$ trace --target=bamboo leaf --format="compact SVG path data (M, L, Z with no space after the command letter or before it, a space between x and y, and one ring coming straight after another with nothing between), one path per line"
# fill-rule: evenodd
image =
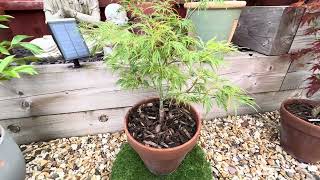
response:
M8 15L0 15L0 21L9 21L9 19L13 19L15 17Z
M14 60L14 56L9 56L1 60L0 61L0 73L3 72L4 72L5 68L7 68Z
M0 29L5 29L9 28L9 27L2 24L0 24Z
M26 42L21 42L19 45L23 47L28 50L29 50L34 54L41 54L43 51L40 47L34 44Z
M9 51L4 47L0 45L0 52L1 54L10 55Z
M22 65L20 66L14 67L12 70L18 73L22 73L32 75L36 75L37 73L34 68L33 66L29 65Z
M18 35L14 37L11 42L11 47L12 47L19 44L20 42L24 40L32 37L33 36L22 35Z

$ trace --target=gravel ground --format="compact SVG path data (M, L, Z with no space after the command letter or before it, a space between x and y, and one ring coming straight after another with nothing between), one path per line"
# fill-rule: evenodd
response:
M313 179L317 180L320 179L320 164L314 165L308 165L297 161L283 151L279 144L279 132L278 128L279 116L279 112L272 112L270 113L249 115L238 117L229 117L208 121L204 121L204 126L201 132L200 144L207 154L207 158L212 165L213 176L220 179ZM117 153L122 143L126 141L126 136L122 133L102 134L96 136L76 137L59 139L48 142L39 142L21 146L27 162L27 179L68 179L72 180L85 179L97 180L102 179L109 179L113 162Z

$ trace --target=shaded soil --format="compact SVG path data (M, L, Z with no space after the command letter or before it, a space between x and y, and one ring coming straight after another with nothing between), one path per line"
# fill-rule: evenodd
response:
M286 109L290 112L302 119L306 121L307 122L312 123L312 124L320 126L320 121L316 122L312 122L308 120L311 119L320 119L320 115L319 113L317 117L314 117L312 114L312 110L314 107L314 106L309 104L303 103L293 103L289 105L287 105Z
M167 101L164 103L165 115L164 121L160 122L159 117L159 101L151 103L144 104L136 109L131 111L128 122L128 129L131 135L139 142L147 146L157 148L170 148L178 146L183 144L190 140L195 134L196 130L196 123L188 109L184 107L170 101Z
M26 57L33 56L32 52L23 48L13 48L10 53L15 55L16 58L21 58Z
M27 62L27 64L38 65L58 64L64 64L73 63L73 61L68 61L64 60L62 56L57 58L52 58L40 59L39 61L35 62ZM15 48L11 50L11 53L15 55L18 58L28 57L33 55L30 51L22 48ZM104 59L104 54L102 53L98 53L93 56L86 58L79 59L80 63L83 62L94 62L103 61Z

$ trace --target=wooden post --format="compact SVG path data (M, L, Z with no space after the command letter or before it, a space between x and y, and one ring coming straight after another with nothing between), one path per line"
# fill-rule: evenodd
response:
M293 8L286 6L274 6L270 7L266 6L252 6L250 7L245 7L243 10L239 20L239 24L234 36L233 42L237 45L250 48L250 49L266 55L280 55L287 54L289 51L305 10L304 8Z

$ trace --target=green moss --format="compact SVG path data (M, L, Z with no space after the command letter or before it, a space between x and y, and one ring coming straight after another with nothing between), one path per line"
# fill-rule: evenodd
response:
M111 179L114 180L181 180L212 180L212 173L210 165L206 160L205 155L202 149L198 145L187 155L185 159L176 171L169 175L163 176L158 176L154 175L147 169L137 153L127 144L123 144L121 151L118 154L113 166L112 171Z

